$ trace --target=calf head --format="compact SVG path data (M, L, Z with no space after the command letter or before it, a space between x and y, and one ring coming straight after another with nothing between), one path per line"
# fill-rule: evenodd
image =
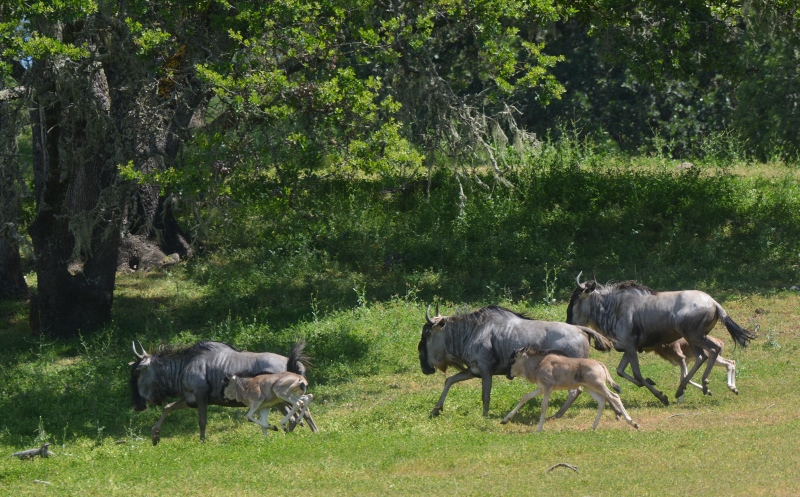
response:
M509 367L506 376L509 380L513 380L516 377L522 375L521 367L522 361L523 363L522 356L525 354L526 350L525 348L520 348L514 350L511 355L509 361Z
M237 381L237 377L234 373L234 375L229 375L224 378L222 382L222 390L224 398L230 400L236 400Z

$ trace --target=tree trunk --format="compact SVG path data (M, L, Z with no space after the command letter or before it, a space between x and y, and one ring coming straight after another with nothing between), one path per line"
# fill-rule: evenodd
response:
M0 299L26 299L29 295L29 290L24 278L19 251L19 244L18 223L22 194L20 169L18 159L17 137L19 126L19 120L13 105L6 102L0 102ZM0 80L0 88L4 87Z
M91 332L110 322L115 278L120 219L116 165L113 160L113 147L107 120L110 102L106 80L102 69L82 67L73 71L63 70L58 75L61 88L68 87L69 91L49 92L40 97L38 109L32 112L33 125L35 190L37 209L36 217L29 229L34 248L38 292L31 300L30 320L33 331L56 337L71 337L80 332ZM83 101L75 102L82 95ZM86 99L87 94L95 98Z

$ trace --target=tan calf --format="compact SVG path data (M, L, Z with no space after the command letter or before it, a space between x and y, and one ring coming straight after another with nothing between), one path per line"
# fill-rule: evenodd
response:
M592 359L570 358L551 351L542 351L527 347L515 351L511 359L511 366L508 374L509 378L520 376L537 385L537 389L523 396L515 408L502 420L502 424L509 422L521 407L532 398L542 394L540 422L536 431L541 431L545 421L549 398L553 390L568 390L584 387L598 403L598 414L591 429L596 429L607 401L612 405L613 409L637 430L639 425L633 421L626 411L618 395L610 391L605 384L609 383L618 393L621 389L612 379L604 364Z
M688 374L687 359L691 362L695 362L696 357L687 341L683 338L670 343L653 347L647 347L642 350L648 352L652 352L671 363L681 368L681 381ZM706 337L719 347L720 352L717 356L714 366L724 366L727 371L727 385L730 390L738 395L738 390L735 384L735 371L736 365L735 361L726 359L721 356L724 345L723 341L717 338L710 336ZM688 383L699 389L703 389L702 385L692 381ZM684 396L682 395L678 398L679 402L683 402Z
M313 432L317 430L308 410L308 406L313 398L312 394L306 394L308 383L304 377L289 371L275 374L265 374L249 377L237 374L226 377L223 381L223 394L226 399L238 401L250 407L247 416L248 420L260 425L264 436L268 435L268 430L278 431L278 426L268 424L268 416L271 406L288 404L291 408L280 423L281 429L287 432L293 430L297 422L305 416ZM255 412L260 410L259 421L254 418Z

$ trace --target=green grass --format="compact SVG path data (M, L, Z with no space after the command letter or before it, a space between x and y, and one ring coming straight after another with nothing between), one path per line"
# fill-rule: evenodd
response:
M151 447L148 430L158 417L158 409L135 414L129 407L126 361L130 355L123 332L114 329L79 352L51 343L14 364L3 363L3 378L20 389L0 399L3 416L0 449L4 455L49 440L56 457L26 461L0 457L0 493L11 495L57 494L62 495L148 495L166 489L174 495L260 495L289 488L311 495L414 495L441 488L467 495L497 495L535 490L557 495L676 495L687 490L718 493L723 485L725 495L795 495L800 489L796 480L800 459L794 449L800 416L800 377L798 312L800 295L785 292L745 296L724 303L735 319L751 327L758 323L762 336L746 350L735 349L721 325L714 334L726 340L725 356L737 360L739 397L726 390L724 371L716 369L711 378L712 397L690 389L685 403L664 407L647 392L622 381L624 404L642 429L635 431L606 412L596 433L590 430L597 405L584 394L562 420L548 420L543 433L534 432L540 409L535 399L507 426L498 422L531 386L521 381L496 378L489 418L481 417L480 385L476 379L453 387L439 419L427 417L441 390L444 375L424 376L419 370L415 351L424 311L422 304L399 300L335 313L317 322L304 322L278 335L322 336L339 333L343 325L370 346L349 374L334 359L317 365L313 411L321 432L314 435L304 428L266 438L244 418L244 409L211 408L206 444L199 444L195 411L174 412L163 425L161 444ZM677 369L648 354L641 363L646 373L671 395L677 385ZM555 306L515 307L547 320L564 315L564 303ZM614 370L620 354L592 354ZM547 474L546 469L561 461L578 466L578 474L561 467ZM551 415L566 397L562 391L551 402ZM441 310L452 313L452 304Z
M389 180L307 178L290 209L284 199L258 193L264 185L230 190L235 203L222 222L209 221L204 254L169 271L118 276L111 326L66 342L30 336L25 304L0 302L0 495L156 495L260 495L295 491L310 495L410 495L448 492L469 495L545 494L554 495L682 495L688 492L733 495L798 495L800 456L795 450L800 417L800 293L786 289L800 282L800 192L796 167L780 164L701 164L691 173L676 173L671 161L600 156L564 145L546 145L509 169L514 189L497 186L492 193L469 187L466 208L459 214L455 182L443 172L434 172L434 188L387 194ZM635 431L606 412L596 433L590 430L597 405L585 394L561 420L549 420L537 435L539 400L531 401L508 426L499 421L532 386L496 377L489 417L481 417L480 382L474 380L453 386L440 418L427 418L441 391L445 375L422 375L416 351L427 304L438 301L444 313L498 302L541 319L563 321L576 274L582 270L602 281L633 278L658 290L696 288L712 294L740 324L761 334L747 350L736 349L721 324L713 333L726 342L725 357L736 360L739 397L726 390L724 370L713 370L710 398L691 388L684 403L663 407L652 395L621 380L623 402L642 429ZM287 352L298 337L306 340L315 364L309 376L315 399L312 410L321 432L313 435L305 428L264 438L241 409L211 408L206 443L199 444L195 410L172 413L163 426L161 443L153 448L148 437L160 411L132 412L128 381L132 339L151 347L159 343L188 344L200 339L220 339L243 349ZM641 367L672 398L679 370L648 354ZM47 441L57 456L25 462L3 456ZM614 371L621 355L592 353ZM565 468L546 470L560 461L578 466L578 473ZM563 402L565 392L551 401L551 415Z

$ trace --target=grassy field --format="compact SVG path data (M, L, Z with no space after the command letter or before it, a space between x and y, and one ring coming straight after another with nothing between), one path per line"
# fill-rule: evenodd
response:
M204 254L169 271L118 276L112 324L99 332L64 342L29 335L25 303L0 304L0 495L256 495L291 492L313 495L526 494L610 496L709 493L729 495L798 495L800 408L800 293L789 288L800 283L800 193L796 168L783 165L704 167L686 175L665 162L600 164L567 150L543 151L536 166L512 174L516 188L485 194L472 190L466 208L459 213L453 180L437 173L431 198L424 190L394 195L383 182L317 183L289 209L272 197L254 203L242 198L255 192L232 193L245 209L229 212L210 233ZM641 428L637 432L606 411L597 431L590 431L597 405L585 394L562 419L547 421L543 433L535 433L540 403L534 399L506 426L499 421L532 386L520 380L495 379L489 417L481 416L480 385L477 379L453 386L440 418L427 417L440 393L445 375L422 375L416 351L427 304L438 301L444 314L497 302L540 319L563 321L576 274L595 271L599 280L634 278L656 289L699 288L714 296L737 322L760 335L747 349L736 348L721 324L712 333L726 341L724 356L737 362L738 397L726 389L723 369L712 372L710 398L688 389L685 403L663 407L650 393L621 380L623 403ZM296 338L304 338L315 364L309 376L319 434L305 429L263 437L241 409L210 408L206 444L199 444L196 411L174 412L163 425L160 445L153 447L148 436L160 410L132 411L128 381L132 339L150 348L159 343L189 344L201 339L218 339L246 349L287 352ZM641 367L672 398L678 383L678 369L648 354ZM21 461L6 455L50 441L52 458ZM621 354L591 352L614 372ZM563 391L551 400L551 415L564 401ZM558 462L577 466L578 472L562 467L546 470Z

